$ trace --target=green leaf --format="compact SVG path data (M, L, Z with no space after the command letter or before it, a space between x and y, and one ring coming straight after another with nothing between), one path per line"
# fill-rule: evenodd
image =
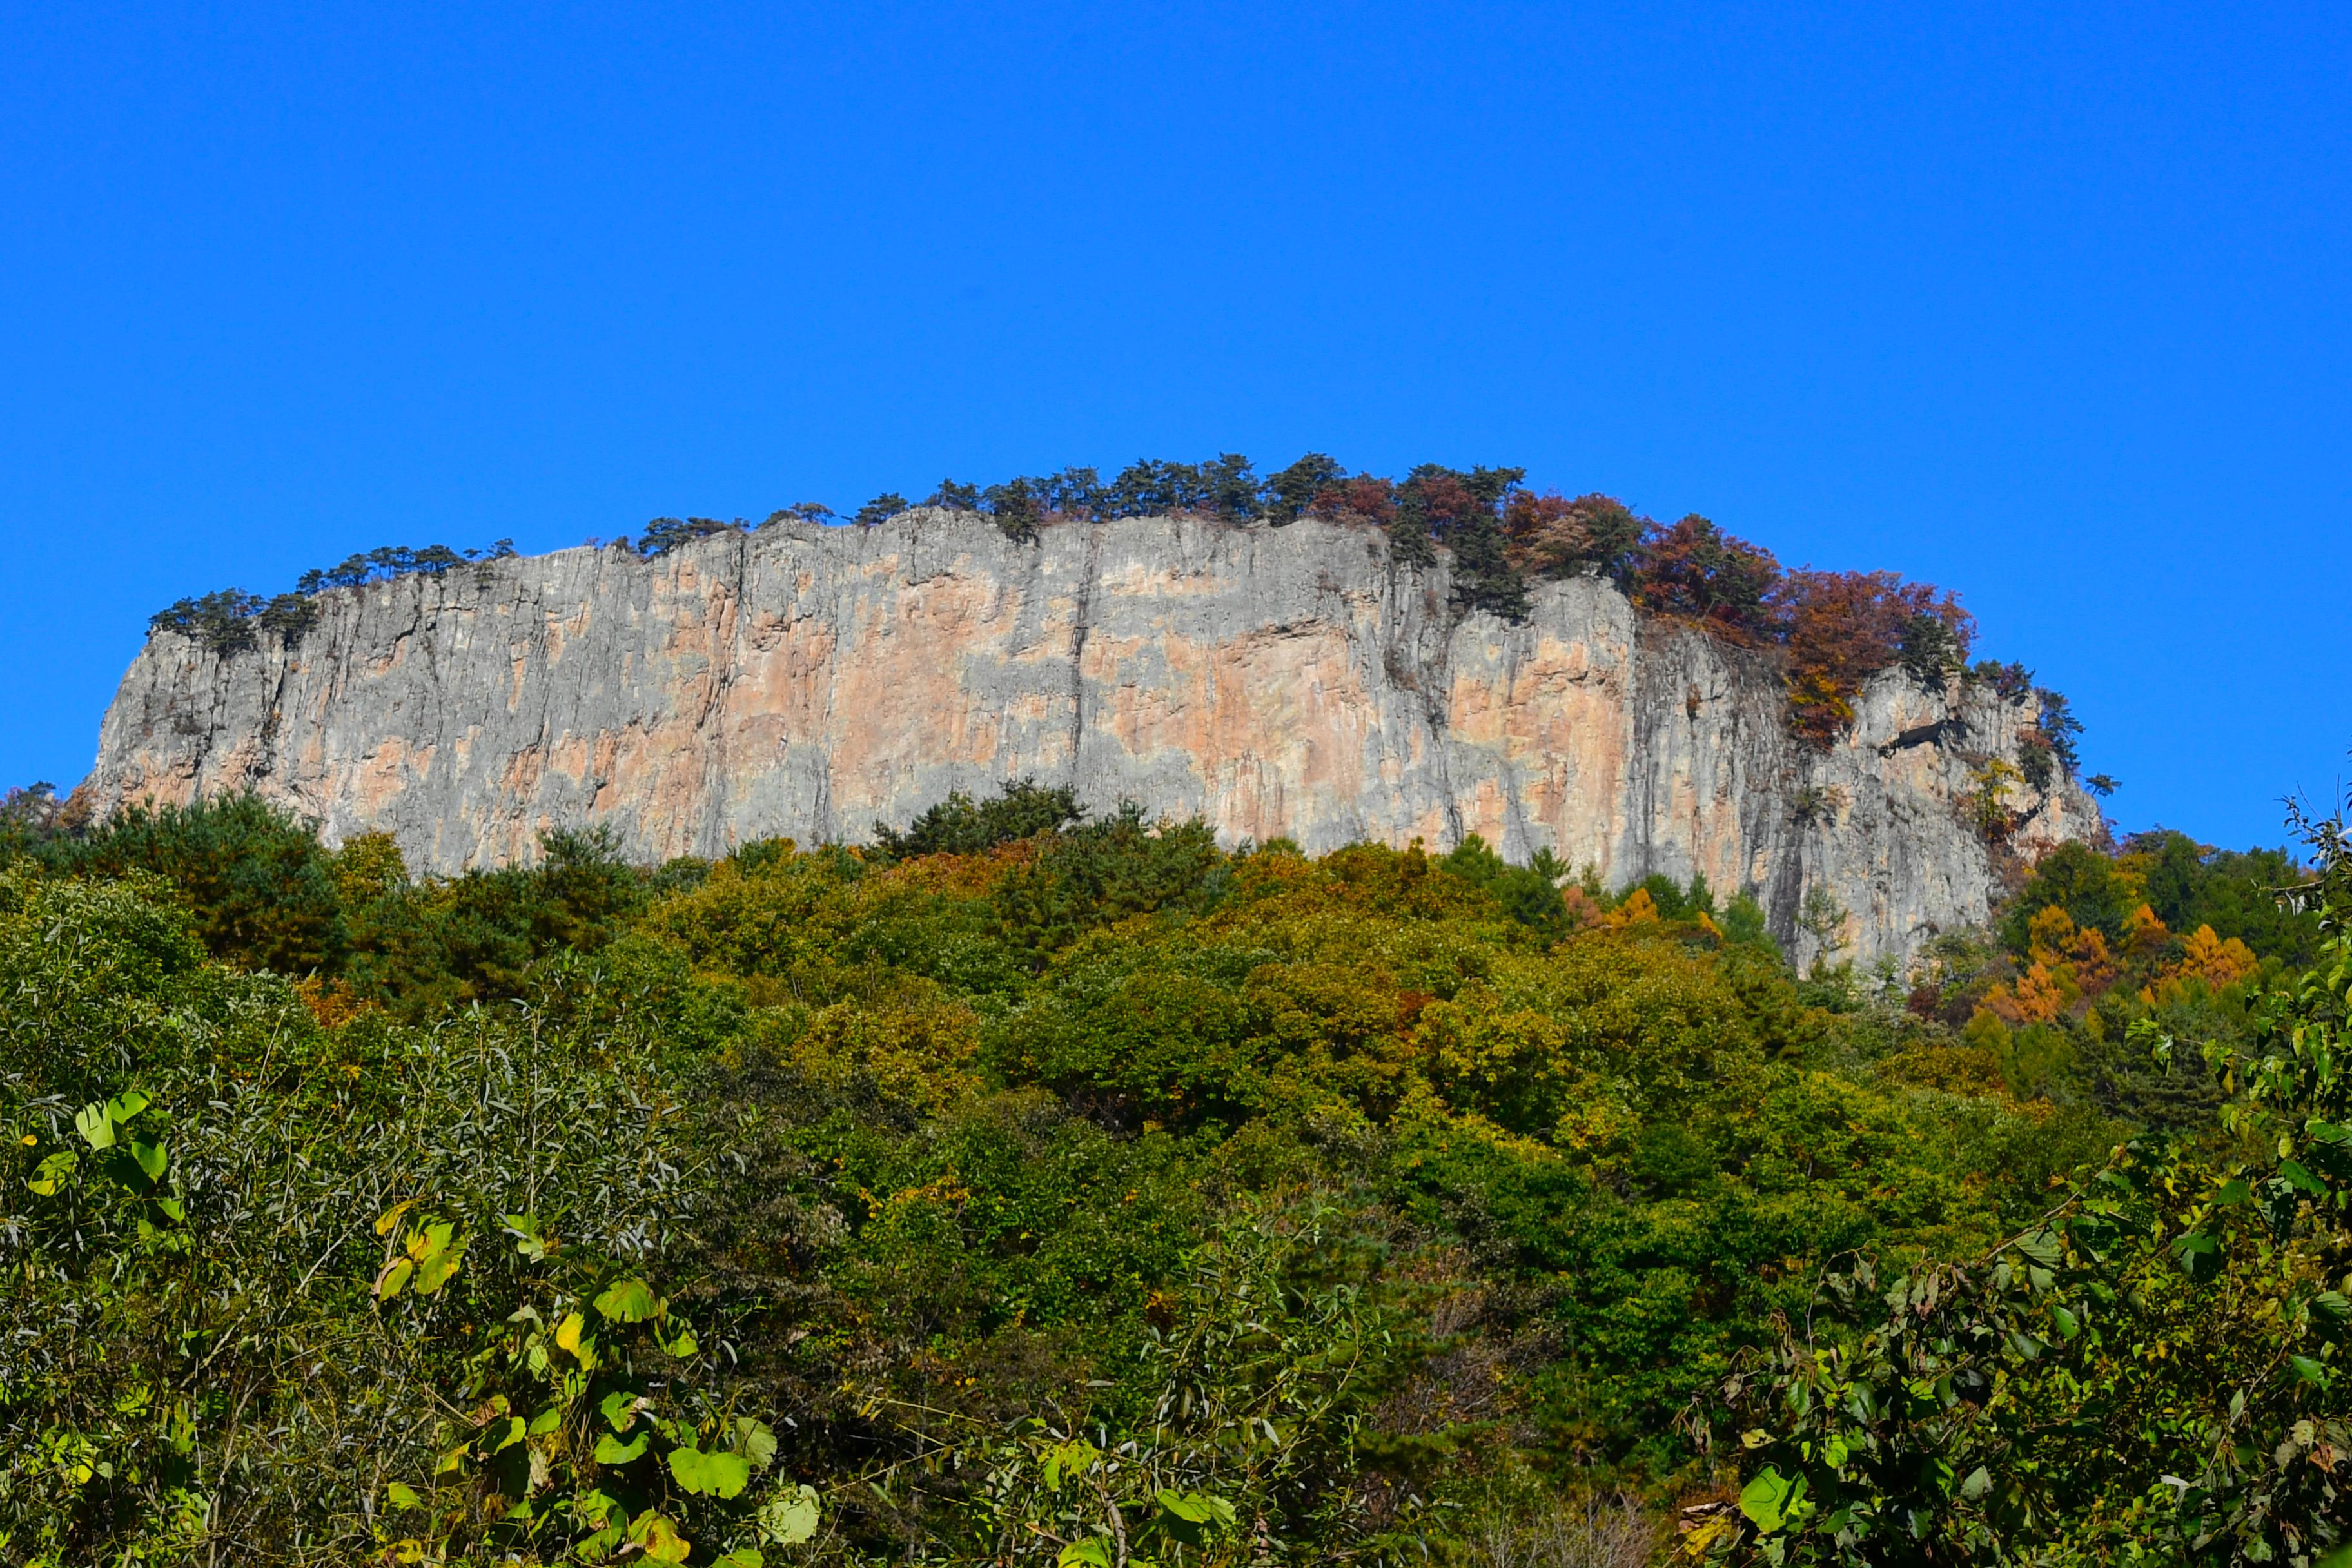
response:
M1992 1481L1988 1470L1980 1465L1968 1476L1961 1485L1960 1497L1971 1501L1981 1500L1991 1489Z
M2352 1320L2352 1302L2336 1290L2323 1291L2313 1298L2310 1304L2315 1312L2339 1326Z
M404 1250L415 1269L415 1289L420 1296L436 1293L457 1270L467 1238L457 1235L453 1222L434 1222L409 1236Z
M409 1259L403 1258L394 1260L379 1276L373 1289L379 1300L387 1301L396 1297L414 1273L414 1265Z
M751 1468L741 1455L722 1451L703 1452L686 1446L672 1449L667 1458L669 1468L680 1488L691 1494L732 1499L740 1495L748 1484Z
M60 1190L79 1164L79 1156L69 1149L52 1153L42 1161L26 1184L31 1191L39 1195L54 1195Z
M667 1465L681 1489L691 1495L703 1495L709 1491L703 1469L704 1454L690 1446L681 1445L671 1449L666 1457Z
M2053 1319L2062 1335L2069 1341L2079 1334L2079 1325L2075 1315L2065 1307L2053 1303L2049 1309Z
M144 1093L131 1089L108 1102L105 1109L109 1119L118 1126L126 1124L143 1111L152 1102Z
M437 1292L458 1269L461 1260L461 1255L454 1249L434 1253L417 1265L415 1289L419 1295L430 1295Z
M718 1560L719 1568L763 1568L764 1557L756 1548L744 1547L737 1549Z
M2061 1262L2062 1251L2061 1239L2056 1233L2044 1229L2019 1238L2015 1244L2018 1249L2044 1268L2054 1268Z
M2311 1195L2325 1198L2329 1189L2305 1167L2292 1159L2282 1160L2279 1169L2281 1177L2292 1185Z
M1113 1568L1114 1560L1112 1544L1108 1538L1095 1538L1069 1543L1062 1549L1056 1559L1056 1568Z
M115 1127L103 1102L92 1102L77 1112L75 1121L76 1129L93 1150L103 1150L112 1147L115 1142Z
M738 1427L740 1436L739 1450L754 1470L765 1470L772 1462L779 1445L773 1430L763 1422L751 1418L739 1418Z
M1230 1521L1234 1517L1233 1506L1223 1500L1199 1493L1180 1493L1163 1489L1156 1494L1156 1499L1167 1511L1188 1521L1205 1524L1214 1521Z
M1100 1457L1099 1451L1085 1440L1073 1438L1064 1441L1046 1450L1043 1468L1043 1479L1048 1492L1058 1490L1066 1475L1076 1476L1087 1470Z
M385 1488L386 1501L393 1507L402 1509L415 1509L421 1506L421 1500L418 1494L404 1483L392 1482Z
M132 1140L129 1145L133 1160L151 1184L161 1181L168 1166L168 1152L165 1144L161 1140L151 1143Z
M501 1219L508 1232L517 1237L516 1249L519 1256L534 1262L544 1259L550 1249L550 1243L541 1233L536 1217L529 1213L502 1215Z
M617 1466L628 1464L643 1455L651 1434L641 1432L633 1441L624 1444L610 1433L600 1435L593 1455L596 1463L603 1466Z
M595 1310L608 1321L632 1323L648 1321L657 1314L658 1303L650 1288L641 1279L631 1278L614 1282L594 1300Z
M2288 1360L2294 1372L2303 1381L2325 1387L2328 1380L2326 1370L2322 1363L2311 1358L2290 1354Z
M640 1548L646 1561L673 1563L685 1563L691 1549L690 1542L677 1533L676 1525L666 1517L649 1510L636 1517L629 1528L627 1540Z
M1789 1493L1790 1482L1773 1468L1768 1467L1748 1483L1739 1495L1738 1505L1741 1512L1761 1531L1768 1534L1779 1531L1782 1522L1782 1509Z
M629 1390L616 1390L606 1394L600 1404L600 1412L615 1432L626 1432L635 1423L637 1408L637 1397Z
M769 1543L781 1546L797 1545L812 1538L821 1519L818 1494L805 1483L789 1491L781 1489L764 1503L758 1513L758 1527Z
M1213 1531L1232 1529L1237 1517L1234 1506L1224 1500L1202 1492L1181 1493L1169 1489L1156 1492L1156 1500L1170 1519L1162 1523L1171 1536L1188 1545L1199 1545Z

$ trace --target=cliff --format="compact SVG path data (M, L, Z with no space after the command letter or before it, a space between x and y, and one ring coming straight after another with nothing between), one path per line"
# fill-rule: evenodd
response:
M1446 847L1474 830L1515 860L1543 846L1620 885L1656 871L1757 895L1779 934L1811 954L1797 926L1809 890L1823 888L1849 914L1850 955L1906 954L1936 931L1981 921L1997 881L1992 854L1966 820L1984 759L2012 756L2033 710L1958 679L1932 693L1898 671L1874 679L1843 741L1819 753L1789 738L1779 680L1762 658L1637 613L1612 585L1591 577L1536 584L1524 623L1452 610L1445 569L1400 565L1380 531L1311 520L1279 529L1177 518L1061 525L1022 546L972 515L916 510L870 531L787 523L708 539L653 560L584 547L326 593L306 636L222 656L168 630L151 637L106 714L91 789L100 811L251 788L320 820L331 839L378 828L394 835L413 868L444 873L530 855L543 828L607 823L632 858L718 854L761 836L860 841L877 819L901 825L956 787L981 794L1013 777L1070 784L1097 810L1130 797L1164 815L1202 814L1228 842L1287 836L1313 852L1362 838ZM2096 836L2096 808L2070 784L2021 795L2028 842Z

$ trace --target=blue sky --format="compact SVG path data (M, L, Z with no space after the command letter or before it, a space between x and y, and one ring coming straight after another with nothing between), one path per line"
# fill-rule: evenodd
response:
M0 784L83 774L105 703L156 607L220 585L279 591L303 569L383 542L559 548L674 512L730 516L1052 468L1241 450L1270 468L1314 447L1381 473L1424 460L1525 465L1537 484L1611 491L1657 515L1699 510L1795 563L1895 569L1958 589L1981 623L1983 652L2030 664L2086 719L2085 765L2122 779L2112 812L2231 845L2281 841L2281 795L2332 793L2347 770L2352 311L2352 12L2344 7L1196 5L7 7L0 21L0 510L10 550L0 656L18 674L0 740Z

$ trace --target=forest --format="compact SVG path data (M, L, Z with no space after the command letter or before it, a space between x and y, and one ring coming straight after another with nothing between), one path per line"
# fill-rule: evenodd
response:
M2352 855L2337 817L2297 818L2294 849L2224 853L2167 831L2043 858L1985 930L1944 934L1915 966L1787 963L1748 900L1659 877L1622 889L1549 859L1511 867L1486 848L1219 847L1206 827L1021 784L880 830L871 847L751 842L720 861L629 867L596 835L550 835L533 865L417 879L382 835L325 847L310 825L249 796L77 823L40 790L0 805L1 1563L161 1563L1399 1564L2346 1563L2352 1136L2341 1037L2352 969Z

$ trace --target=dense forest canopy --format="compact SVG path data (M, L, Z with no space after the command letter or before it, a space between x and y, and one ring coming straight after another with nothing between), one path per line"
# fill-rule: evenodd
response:
M1649 614L1675 618L1739 646L1769 651L1783 667L1791 731L1823 747L1852 725L1854 700L1868 677L1899 668L1933 690L1955 676L1990 685L2015 701L2035 688L2021 666L1969 662L1976 625L1954 594L1889 573L1784 568L1771 552L1694 513L1669 523L1636 514L1614 498L1528 489L1524 468L1416 466L1401 480L1356 472L1317 452L1263 478L1246 457L1228 453L1198 464L1141 459L1108 479L1085 467L982 487L944 479L919 503L892 491L873 499L845 521L870 528L919 507L985 516L1013 540L1033 543L1046 525L1136 516L1192 515L1277 528L1312 515L1384 530L1402 562L1428 565L1442 547L1452 557L1454 608L1524 619L1531 580L1587 574L1610 581ZM174 631L222 654L255 647L263 635L297 643L315 620L317 594L406 575L433 574L515 553L502 540L486 551L387 546L304 574L292 593L268 597L232 588L178 602L151 617L151 630ZM784 523L844 521L825 504L805 502L774 510L763 520L662 517L609 545L650 559L701 538ZM2054 766L2074 773L2078 724L2061 695L2043 689L2019 777L2039 791L2051 786Z
M1475 1563L2339 1562L2344 1547L2352 1119L2339 1067L2352 864L2332 823L2310 824L2310 855L2219 853L2172 832L2054 852L1985 931L1940 938L1916 970L1786 964L1752 903L1662 878L1618 890L1549 860L1511 867L1486 847L1221 850L1202 824L1085 814L1067 793L1020 784L986 801L955 796L865 850L765 840L716 863L624 866L595 835L551 836L534 865L418 880L381 835L326 848L307 826L250 797L75 823L44 793L0 805L0 1255L9 1306L0 1373L0 1563Z

